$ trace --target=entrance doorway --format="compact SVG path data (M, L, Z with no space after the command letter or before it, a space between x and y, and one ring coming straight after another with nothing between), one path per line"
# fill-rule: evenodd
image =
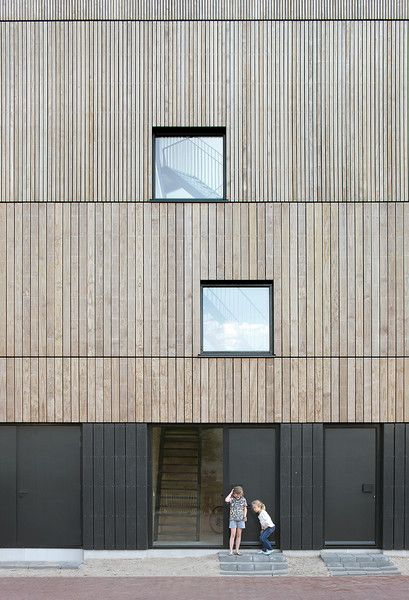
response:
M248 503L257 498L264 502L273 519L278 521L276 495L276 430L272 428L257 427L163 426L152 428L152 471L153 541L154 545L173 546L199 545L220 547L227 544L229 507L223 500L234 485L243 485ZM249 508L246 529L243 535L243 545L253 545L258 543L260 529L257 517Z
M81 512L81 426L61 425L22 425L16 426L2 425L0 429L0 547L45 548L59 548L80 547L82 543Z
M378 429L374 427L326 427L325 432L325 530L325 546L376 546L378 541L377 528L378 515L377 496L377 478Z

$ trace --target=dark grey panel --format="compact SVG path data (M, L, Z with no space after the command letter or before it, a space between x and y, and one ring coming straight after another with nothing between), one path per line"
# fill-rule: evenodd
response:
M312 536L313 540L312 545L313 550L322 548L324 540L324 428L322 424L312 424L313 445L312 464Z
M94 503L92 507L87 508L86 512L90 512L93 516L94 530L94 538L91 548L100 549L105 549L105 516L104 493L104 432L105 426L97 424L91 426L94 430L93 441L94 439L93 458L93 473L90 474L93 479L94 496Z
M81 513L81 427L69 425L29 425L17 427L17 545L24 547L71 547L82 546Z
M292 425L284 424L280 428L280 484L279 488L280 498L280 523L279 527L280 537L280 547L283 549L289 549L291 546L291 433Z
M394 543L393 545L395 549L404 549L405 545L404 534L404 530L405 516L404 511L405 507L404 503L405 487L405 424L396 424L395 429L395 454L394 477L395 481L394 490Z
M230 428L228 438L228 452L229 458L227 486L229 490L235 485L242 485L244 489L246 498L250 505L252 499L259 499L266 505L266 509L273 521L277 522L276 475L276 432L275 428L253 427L251 428ZM258 542L260 531L259 521L254 513L249 509L246 528L243 534L243 544Z
M292 428L291 445L291 472L292 476L291 487L291 516L292 520L291 527L291 547L294 549L301 549L302 529L302 442L302 425L295 424Z
M15 547L17 544L17 525L16 502L16 470L17 466L16 459L17 454L16 445L16 427L9 425L2 425L0 428L0 547Z
M144 549L148 547L150 526L151 521L148 517L149 507L147 503L151 501L152 495L151 490L148 485L148 433L147 426L143 424L137 424L136 428L137 470L136 486L137 498L137 549Z
M115 481L114 485L115 493L115 548L122 549L127 547L126 540L126 515L125 492L127 483L126 480L126 472L125 465L126 459L125 432L126 424L115 425L115 447L114 451L115 457L114 471L115 475Z
M148 471L147 436L147 426L131 424L86 424L84 430L83 483L84 489L84 533L84 547L90 549L143 549L148 547L148 502L147 475Z
M312 521L313 499L313 495L312 476L313 472L312 465L312 426L307 424L302 426L302 462L301 466L302 472L302 486L301 490L302 496L302 519L301 542L301 548L306 549L312 548Z
M405 543L404 545L405 549L409 548L409 427L406 423L405 428L405 503L404 507L405 517L404 531L405 537L404 536Z
M383 496L382 519L382 532L383 536L382 545L384 549L409 549L409 428L408 424L398 423L396 424L384 424L383 429Z
M136 424L130 424L125 427L126 458L125 462L126 496L125 500L126 506L126 549L132 549L137 547L137 538L135 514L137 514L136 493L136 443Z
M92 548L94 537L94 489L93 466L93 448L94 442L93 437L94 427L88 424L84 424L82 434L82 455L83 509L83 542L84 548Z
M382 523L383 529L383 541L382 545L384 549L393 549L394 497L394 442L395 424L385 424L383 428L383 515Z
M323 506L322 502L323 486L323 452L322 447L323 425L302 424L298 425L283 424L280 428L280 543L281 549L304 549L321 548L323 543Z
M108 424L104 426L104 472L103 477L104 499L104 532L105 530L104 545L104 549L115 549L115 530L116 526L115 511L115 439L114 440L115 430L113 424Z

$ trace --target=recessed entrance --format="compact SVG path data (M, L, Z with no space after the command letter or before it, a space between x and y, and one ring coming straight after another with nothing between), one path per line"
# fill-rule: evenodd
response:
M273 519L277 520L276 507L276 433L274 428L252 427L165 426L152 428L153 545L174 546L198 545L219 547L226 544L228 533L228 517L229 507L223 500L233 485L243 485L248 505L255 498L261 499L266 505ZM247 525L243 537L243 544L258 544L259 522L249 508Z

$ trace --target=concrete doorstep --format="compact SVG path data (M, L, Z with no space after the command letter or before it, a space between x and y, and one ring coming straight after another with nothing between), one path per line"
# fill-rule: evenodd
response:
M390 575L400 575L400 571L393 563L390 558L379 553L374 552L358 553L357 554L338 552L331 553L325 552L320 555L325 564L330 574L334 576L339 576Z
M252 576L275 576L288 574L288 565L285 557L280 551L276 550L271 554L267 555L261 554L256 551L244 551L239 555L230 555L226 551L218 553L219 559L220 571L221 575Z

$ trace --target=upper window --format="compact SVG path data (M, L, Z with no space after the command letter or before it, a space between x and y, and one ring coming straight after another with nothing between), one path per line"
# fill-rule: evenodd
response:
M154 189L153 198L160 200L223 200L225 196L225 168L224 163L225 151L225 133L223 129L217 128L155 128L154 133Z
M223 283L218 284L202 284L202 353L213 355L233 355L237 354L254 355L272 355L272 344L272 283L259 284L255 283Z

